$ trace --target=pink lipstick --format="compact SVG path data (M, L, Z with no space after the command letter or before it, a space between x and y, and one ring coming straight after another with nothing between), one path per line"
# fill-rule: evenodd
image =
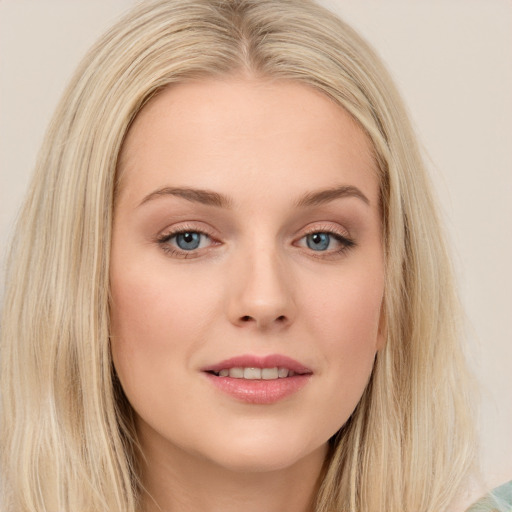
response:
M250 355L237 356L203 368L202 369L208 379L216 388L240 401L256 404L269 404L274 403L297 392L307 384L313 372L307 367L295 360L283 355L274 354L262 357Z

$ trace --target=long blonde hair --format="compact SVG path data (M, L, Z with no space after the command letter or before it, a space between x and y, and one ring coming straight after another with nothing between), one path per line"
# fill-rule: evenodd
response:
M327 468L316 502L316 512L442 512L464 485L474 464L476 449L470 379L460 341L459 311L450 265L425 169L404 106L389 76L372 49L352 29L328 11L307 0L155 0L142 3L104 35L82 62L55 113L39 156L35 175L16 230L7 273L1 352L1 444L2 512L136 512L141 491L132 414L113 371L109 346L109 256L117 161L128 127L145 103L164 86L202 77L248 72L252 75L299 82L319 90L346 109L364 129L372 143L380 175L386 267L385 313L388 344L377 356L371 380L354 413L333 439Z

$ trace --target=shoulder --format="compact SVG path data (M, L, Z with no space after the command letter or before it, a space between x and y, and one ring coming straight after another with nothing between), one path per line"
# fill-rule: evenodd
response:
M468 508L466 512L512 512L512 480L491 491Z

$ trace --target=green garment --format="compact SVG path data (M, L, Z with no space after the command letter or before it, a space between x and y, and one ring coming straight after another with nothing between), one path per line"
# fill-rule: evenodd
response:
M493 490L470 507L466 512L512 512L512 481L510 481Z

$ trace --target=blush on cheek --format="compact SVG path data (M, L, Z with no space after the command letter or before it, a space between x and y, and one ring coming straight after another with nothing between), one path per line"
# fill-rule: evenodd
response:
M353 283L345 283L341 286L324 290L322 295L316 303L316 307L311 304L317 310L315 316L322 325L322 330L329 328L333 337L345 333L350 334L350 339L363 341L367 339L366 343L372 343L376 339L379 327L382 303L382 297L381 288L371 286L371 283L359 282Z
M321 352L330 356L329 366L332 372L329 377L332 381L332 394L328 399L329 405L335 413L340 426L347 420L359 401L370 377L379 343L379 324L381 308L380 290L374 288L369 284L360 281L356 283L344 282L345 286L330 290L314 317L318 319L317 331L322 333Z
M138 361L148 361L148 368L182 352L193 350L195 344L204 339L205 325L211 316L220 316L214 306L219 303L218 292L214 286L204 287L204 279L189 275L181 269L173 270L166 260L162 266L160 258L157 263L149 262L145 265L119 269L114 266L111 270L111 327L113 361L124 359L127 365L133 365Z

